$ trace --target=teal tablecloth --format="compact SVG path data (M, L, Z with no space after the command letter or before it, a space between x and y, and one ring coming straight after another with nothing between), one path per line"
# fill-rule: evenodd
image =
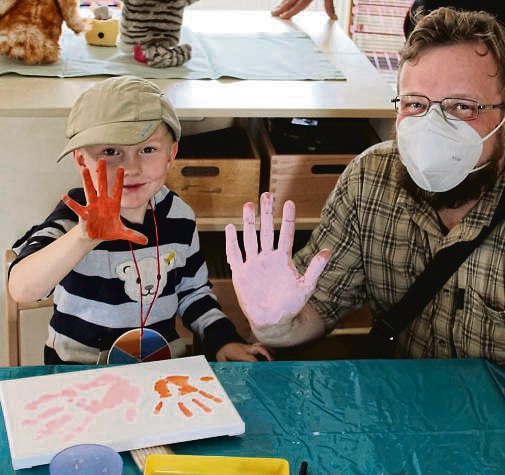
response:
M226 437L172 445L172 449L179 454L283 457L289 459L292 475L303 459L309 462L309 475L366 474L505 474L505 370L481 360L435 360L361 361L246 363L215 363L213 368L246 423L246 435L238 437ZM47 466L12 472L7 440L2 417L0 421L0 474L48 474ZM17 378L83 368L66 367L49 367L0 368L0 379ZM139 474L129 454L124 453L124 475Z

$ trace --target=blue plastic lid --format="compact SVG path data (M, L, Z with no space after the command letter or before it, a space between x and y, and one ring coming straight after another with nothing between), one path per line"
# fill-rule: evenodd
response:
M81 444L66 448L54 456L49 466L49 475L121 475L123 464L121 456L116 451L109 447L97 444Z

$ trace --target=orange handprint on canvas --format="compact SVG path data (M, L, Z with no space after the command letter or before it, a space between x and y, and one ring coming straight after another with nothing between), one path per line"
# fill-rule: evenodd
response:
M157 393L160 399L155 406L153 412L155 414L159 414L163 408L164 402L167 398L176 397L178 400L177 405L182 414L187 417L192 417L193 413L190 406L195 406L201 411L208 414L214 411L209 405L209 400L216 404L220 404L224 401L220 398L191 384L189 376L177 375L172 375L155 381L154 385L154 389ZM214 376L205 376L200 378L200 382L206 383L214 380Z
M124 419L129 422L135 420L137 416L137 404L140 397L140 389L136 386L132 385L128 380L115 375L111 376L101 375L86 383L78 383L53 392L42 394L32 401L24 406L24 410L27 417L20 422L27 428L36 428L35 438L39 439L51 436L56 436L66 442L70 441L78 434L86 430L98 417L102 417L104 412L122 410Z
M108 192L106 161L103 159L99 159L97 167L98 193L94 187L90 172L88 168L84 168L82 172L82 178L87 200L87 206L81 205L67 195L62 198L62 201L80 217L85 223L87 234L91 239L108 240L125 239L143 245L147 243L147 238L142 234L138 232L127 228L122 222L120 218L120 209L124 175L124 169L120 167L116 169L116 175L111 196Z

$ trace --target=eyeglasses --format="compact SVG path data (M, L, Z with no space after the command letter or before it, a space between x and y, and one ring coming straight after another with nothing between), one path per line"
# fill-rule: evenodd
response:
M421 117L427 114L433 104L439 104L445 119L450 120L470 121L477 118L480 111L499 109L505 108L505 104L503 103L488 105L483 105L474 100L459 98L445 98L440 101L431 101L428 97L420 95L398 95L390 100L394 103L396 112L400 115L405 116Z

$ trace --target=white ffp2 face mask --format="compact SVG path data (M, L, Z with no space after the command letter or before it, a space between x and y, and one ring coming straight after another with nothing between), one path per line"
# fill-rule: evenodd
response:
M481 156L483 147L483 142L494 134L502 125L505 121L505 116L501 121L492 131L483 138L469 125L464 121L446 120L439 108L433 108L423 117L407 117L402 120L397 127L398 146L401 160L414 182L422 189L432 192L442 192L450 190L460 183L472 172L483 168L487 163L479 167L474 168Z

